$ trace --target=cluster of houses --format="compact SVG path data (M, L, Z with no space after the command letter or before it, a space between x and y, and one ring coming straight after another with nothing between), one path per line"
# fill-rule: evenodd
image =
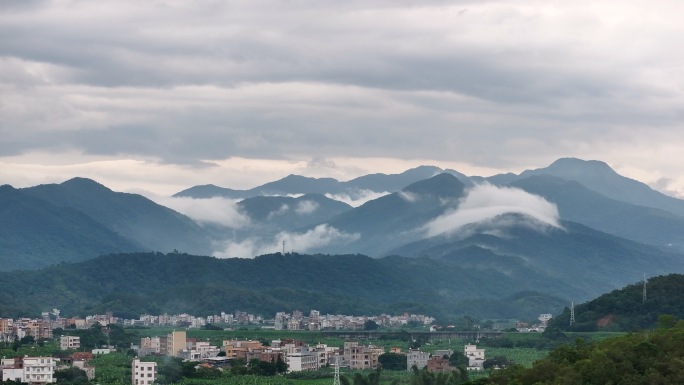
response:
M546 330L548 323L552 318L552 314L540 314L538 318L538 322L532 324L520 321L516 322L515 328L519 332L543 332Z
M79 368L85 372L88 379L92 380L95 376L95 368L88 363L99 354L106 354L112 352L114 349L94 349L90 352L75 351L81 349L80 337L76 336L61 336L59 341L61 350L66 351L71 351L71 354L63 354L53 357L29 357L3 358L0 364L2 371L2 381L9 380L32 384L43 384L57 382L53 375L56 370L66 369L72 366Z
M95 368L88 363L95 355L109 352L109 350L97 349L94 353L77 351L67 355L61 355L58 357L31 357L27 356L12 358L3 358L0 364L2 368L2 381L9 380L32 384L43 384L56 382L54 375L55 370L67 369L71 366L77 367L84 371L88 379L92 380L95 376ZM80 337L68 336L60 336L60 349L73 351L80 348Z
M281 312L276 313L274 320L274 328L277 330L309 330L313 331L322 330L362 330L367 321L373 321L379 326L391 328L398 328L405 325L410 322L415 322L420 325L429 325L434 323L435 319L429 316L418 314L405 314L396 316L384 314L376 316L357 316L321 314L316 310L311 310L307 317L300 311L295 311L291 313Z
M359 330L364 328L364 324L370 320L381 326L390 328L403 326L410 322L416 322L421 325L429 325L435 322L433 317L418 314L359 316L321 314L316 310L311 310L308 316L297 310L291 313L278 312L273 319L265 319L260 316L240 311L232 313L221 312L220 314L201 317L188 314L181 314L171 315L167 314L155 315L144 314L137 319L125 319L116 317L111 313L82 317L61 317L58 308L51 311L42 313L41 318L22 318L16 319L0 318L0 341L10 341L32 335L36 340L47 339L53 339L52 330L59 328L66 329L70 328L87 329L98 323L102 325L115 324L126 326L200 328L208 324L233 325L259 325L266 328L273 327L278 330Z
M342 347L334 347L324 344L310 345L294 339L282 339L270 341L270 345L265 345L262 341L244 340L224 340L221 347L193 338L187 338L186 331L175 331L165 336L145 337L141 339L139 346L132 346L139 358L150 355L163 355L177 357L191 361L198 361L218 367L226 366L231 360L240 359L249 362L255 359L266 362L274 362L281 360L286 363L290 372L315 370L332 365L361 370L378 368L380 356L385 353L385 348L373 345L362 345L355 341L346 341ZM407 355L407 370L411 370L415 365L418 369L426 368L430 371L440 372L454 370L449 365L449 357L453 354L453 350L439 350L431 354L417 350L410 350L405 354L398 348L391 348L390 352ZM484 349L479 349L474 345L467 344L464 349L464 354L469 360L468 370L482 370L485 358Z
M301 341L290 339L272 340L269 346L260 341L244 340L224 340L221 347L214 346L207 342L187 337L186 331L174 331L164 336L146 337L142 338L139 345L131 347L137 351L137 357L131 362L131 381L133 385L150 385L156 380L157 372L156 363L143 361L139 358L150 355L179 357L185 360L198 362L220 368L228 366L232 360L239 359L249 362L255 359L266 362L283 361L288 367L288 372L316 370L328 366L336 365L358 370L377 368L380 363L380 356L385 353L385 349L374 345L362 345L355 341L346 341L343 347L334 347L323 344L311 346ZM58 357L21 357L2 360L2 379L37 384L44 384L56 382L54 375L55 370L67 368L71 365L81 368L90 380L95 377L95 368L89 365L89 361L96 355L110 353L110 349L97 349L92 352L78 352ZM415 367L433 372L442 372L454 370L449 364L449 357L453 354L453 350L437 350L431 354L417 350L410 350L405 353L399 348L391 348L390 352L406 355L406 369L410 370ZM481 370L485 359L484 350L469 344L464 347L464 354L469 360L468 370ZM80 336L60 336L60 348L68 352L80 349Z
M407 353L407 370L414 368L421 369L425 368L430 372L442 372L454 370L449 364L449 358L455 352L451 349L439 350L435 350L432 354L418 350L410 349ZM463 353L468 359L468 363L467 370L474 370L476 371L484 369L485 353L485 349L478 349L476 345L466 344Z

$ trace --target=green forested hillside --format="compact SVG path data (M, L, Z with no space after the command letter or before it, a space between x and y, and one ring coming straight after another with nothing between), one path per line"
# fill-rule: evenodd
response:
M142 246L134 241L123 237L97 221L77 210L67 207L59 207L25 193L8 185L0 186L0 270L33 269L64 261L79 261L91 258L96 255L117 252L141 250Z
M455 264L427 259L394 257L375 259L360 255L325 255L273 254L250 259L220 259L177 254L137 253L105 256L80 263L55 265L42 270L0 273L0 315L11 316L35 314L56 307L68 314L83 314L110 310L135 316L143 312L190 312L196 314L213 314L221 311L244 310L271 316L277 311L314 308L325 313L365 314L387 312L419 312L446 318L476 310L478 316L497 318L520 317L535 317L541 312L559 311L566 301L550 296L527 292L514 299L520 306L501 306L513 292L534 286L493 270L474 275Z
M177 212L156 203L140 195L116 192L92 180L84 178L74 178L60 184L47 184L21 189L27 194L59 207L71 208L84 214L123 237L142 245L135 251L146 251L157 250L167 252L177 249L199 254L207 254L211 253L210 240L206 231L191 219Z
M626 331L641 330L654 327L660 314L666 314L684 318L684 274L671 274L670 275L654 277L647 280L646 289L647 300L643 302L643 282L638 282L627 286L622 289L613 291L586 303L575 305L575 324L570 325L570 310L566 308L562 314L552 320L551 326L570 331L593 331L597 330L614 331Z
M684 321L677 322L675 317L663 317L658 329L652 331L621 336L590 344L581 340L572 345L564 345L551 352L547 357L536 362L532 368L527 369L517 366L494 372L491 377L475 381L479 385L491 384L502 385L515 384L520 385L569 384L666 384L680 385L684 383Z

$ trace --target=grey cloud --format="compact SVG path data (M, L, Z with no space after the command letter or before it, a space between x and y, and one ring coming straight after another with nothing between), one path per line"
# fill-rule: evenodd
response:
M88 154L144 156L164 162L203 166L232 156L279 159L311 154L443 159L465 158L484 167L529 163L526 157L545 157L544 162L589 147L593 143L629 143L635 137L624 130L668 132L681 127L683 94L665 83L644 81L639 75L668 71L651 63L619 58L631 48L602 35L595 38L604 46L592 47L590 32L573 28L575 21L555 27L544 17L542 2L474 1L272 2L262 1L239 4L215 2L158 3L112 2L109 14L91 2L75 3L71 9L49 2L32 2L32 8L0 8L0 65L13 73L0 78L3 95L0 105L0 132L12 132L12 137L0 146L0 154L6 155L38 149L76 149ZM578 17L587 31L600 30L602 14ZM422 15L425 5L444 6L443 12ZM681 63L677 53L668 53L666 63ZM42 66L43 75L30 66ZM654 46L655 53L668 51ZM500 31L516 31L507 36Z

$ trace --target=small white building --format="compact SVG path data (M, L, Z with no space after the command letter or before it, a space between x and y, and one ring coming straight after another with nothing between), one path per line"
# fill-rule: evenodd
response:
M544 314L540 314L538 318L542 325L546 326L549 323L547 322L553 318L552 314L548 313Z
M464 348L464 354L468 359L469 361L468 365L467 370L483 370L484 366L483 366L485 359L485 349L477 349L476 345L467 344Z
M143 362L136 357L132 362L131 366L132 376L132 385L150 385L156 380L157 372L157 362Z
M70 349L75 350L80 349L81 345L80 344L80 337L78 336L72 336L64 335L60 337L60 349L62 350L66 350Z

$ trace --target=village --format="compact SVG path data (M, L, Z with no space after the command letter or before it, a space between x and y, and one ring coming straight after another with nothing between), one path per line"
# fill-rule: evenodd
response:
M125 350L136 353L131 358L131 385L149 385L157 379L157 363L146 358L165 356L195 362L197 366L223 370L238 362L255 365L255 362L278 363L288 372L313 371L330 367L345 368L349 370L372 370L382 367L382 355L402 356L406 371L425 369L429 372L449 372L457 369L449 362L454 354L464 357L468 371L482 371L485 360L485 350L467 343L461 351L445 349L428 352L417 349L405 349L395 346L380 346L347 339L342 346L330 346L326 344L309 344L293 338L283 338L267 341L262 340L227 339L216 345L187 336L187 330L214 325L224 325L226 331L241 325L258 325L262 329L301 331L312 330L364 330L370 324L389 329L396 328L412 323L430 331L435 318L418 314L366 316L324 315L313 309L306 317L300 310L290 313L278 312L272 321L244 312L227 313L206 317L197 317L186 314L174 315L143 315L136 319L122 319L109 314L88 316L84 318L66 318L57 309L42 314L41 319L0 319L0 338L6 343L28 338L37 341L53 340L53 330L85 330L91 328L107 329L110 324L133 327L164 327L175 328L171 332L159 335L143 337ZM2 379L38 384L55 382L55 371L75 366L84 371L90 380L95 379L95 368L88 363L95 357L116 352L116 348L110 345L94 347L82 346L79 336L65 334L58 337L59 349L65 353L49 357L25 357L6 358L2 360ZM547 315L540 315L540 323L545 324L548 320Z

